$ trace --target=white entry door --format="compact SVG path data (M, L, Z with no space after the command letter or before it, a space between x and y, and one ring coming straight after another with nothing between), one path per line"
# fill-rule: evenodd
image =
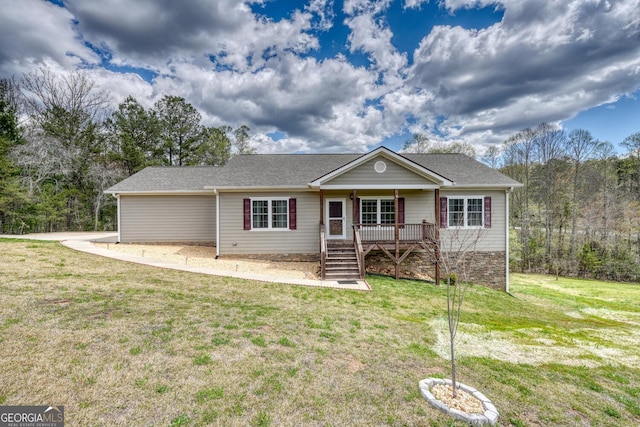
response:
M326 227L326 233L327 239L346 239L346 199L326 199L326 222L325 220Z

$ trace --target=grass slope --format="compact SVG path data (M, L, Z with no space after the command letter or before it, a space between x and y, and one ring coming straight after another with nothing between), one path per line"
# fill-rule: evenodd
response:
M442 357L446 288L418 282L369 277L373 291L368 293L267 284L149 268L74 252L56 243L0 240L0 405L63 404L69 426L115 425L222 425L226 426L349 425L433 426L459 425L427 406L418 391L417 381L428 376L448 377L448 361ZM638 425L640 421L640 365L638 358L640 311L640 286L513 275L512 296L479 287L473 288L465 304L460 342L459 379L483 391L499 407L501 425L526 426L557 425Z

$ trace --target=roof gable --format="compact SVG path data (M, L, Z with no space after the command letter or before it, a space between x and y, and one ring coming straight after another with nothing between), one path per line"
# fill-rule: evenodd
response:
M379 147L310 182L309 186L329 189L334 188L338 189L343 187L372 188L396 187L401 183L404 188L437 188L441 186L455 185L451 180L423 166L384 147Z

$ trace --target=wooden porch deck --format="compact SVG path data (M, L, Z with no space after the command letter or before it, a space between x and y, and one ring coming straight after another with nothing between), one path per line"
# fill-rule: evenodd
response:
M399 266L414 250L423 249L433 256L436 273L436 284L440 279L438 259L439 259L439 241L438 230L435 224L424 221L420 224L362 224L355 224L353 228L354 237L353 242L353 248L357 258L357 266L359 277L363 280L366 272L365 257L373 250L381 250L395 263L395 277L399 278ZM323 226L321 223L320 227L321 257L321 272L322 278L327 278L330 263L337 261L328 257L329 250Z

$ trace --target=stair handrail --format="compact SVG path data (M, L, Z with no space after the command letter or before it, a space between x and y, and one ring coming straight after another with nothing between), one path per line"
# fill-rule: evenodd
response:
M360 233L360 224L353 224L354 234L354 244L360 277L362 279L364 279L365 275L364 251L362 245Z

